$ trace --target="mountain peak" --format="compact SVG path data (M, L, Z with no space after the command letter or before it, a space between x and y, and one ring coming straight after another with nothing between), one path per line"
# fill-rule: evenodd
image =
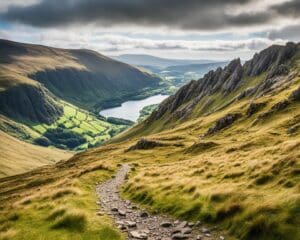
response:
M255 54L253 58L242 65L239 58L232 60L226 67L217 69L209 72L202 78L197 81L192 81L183 87L174 95L165 100L159 107L150 117L148 121L153 121L158 119L168 112L175 118L180 119L188 117L194 110L195 106L201 102L201 109L213 111L212 105L220 106L224 106L222 99L230 99L229 103L236 99L240 99L247 96L254 95L263 94L273 89L273 86L277 86L282 79L277 77L281 75L285 75L289 73L289 62L295 55L298 49L299 44L289 42L285 46L273 45L259 53ZM215 104L218 100L221 104Z

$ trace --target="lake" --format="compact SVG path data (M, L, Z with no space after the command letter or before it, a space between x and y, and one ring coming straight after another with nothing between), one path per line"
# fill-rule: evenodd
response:
M154 104L158 104L168 97L168 95L163 95L159 94L159 95L152 96L141 100L125 101L121 106L107 109L100 111L100 114L105 117L112 117L126 119L133 121L135 121L138 119L140 110L144 108L146 106Z

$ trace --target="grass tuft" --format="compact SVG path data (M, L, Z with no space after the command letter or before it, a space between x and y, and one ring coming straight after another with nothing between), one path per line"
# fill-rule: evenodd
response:
M70 230L75 231L83 231L86 227L87 223L87 219L86 215L82 212L76 211L72 212L68 212L64 214L60 217L56 219L52 227L54 229L61 229L61 228Z

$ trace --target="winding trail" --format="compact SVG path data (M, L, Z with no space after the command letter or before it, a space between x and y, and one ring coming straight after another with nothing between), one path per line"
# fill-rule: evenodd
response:
M130 165L122 165L118 171L115 177L101 184L97 185L96 190L100 201L98 202L99 206L106 214L111 215L119 229L127 233L128 239L168 240L175 239L193 239L198 240L202 239L204 240L213 239L224 240L225 238L216 232L215 229L210 229L205 227L199 222L193 223L189 223L185 221L180 221L171 219L162 215L151 215L130 202L130 201L121 199L119 195L119 187L125 182L126 176L130 170ZM99 215L103 214L103 212L99 211Z

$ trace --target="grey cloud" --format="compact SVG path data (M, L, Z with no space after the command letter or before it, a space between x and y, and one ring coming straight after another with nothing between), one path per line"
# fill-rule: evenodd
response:
M277 13L281 15L292 16L298 18L300 17L300 1L298 0L293 0L291 1L285 2L281 4L273 6L272 9L276 11Z
M257 0L180 0L85 0L43 0L40 2L25 6L12 6L0 15L0 17L8 21L18 22L39 27L44 27L61 26L75 24L96 23L107 26L126 24L150 26L166 26L184 29L194 29L209 30L220 29L233 26L246 26L268 22L272 19L272 11L266 11L262 13L243 13L236 15L231 15L223 9L230 9L230 7L257 1ZM282 8L277 10L284 13Z
M283 28L278 30L274 30L268 33L268 37L273 40L276 39L280 38L281 39L288 39L291 41L296 41L296 42L300 41L300 24L298 25L287 26Z

